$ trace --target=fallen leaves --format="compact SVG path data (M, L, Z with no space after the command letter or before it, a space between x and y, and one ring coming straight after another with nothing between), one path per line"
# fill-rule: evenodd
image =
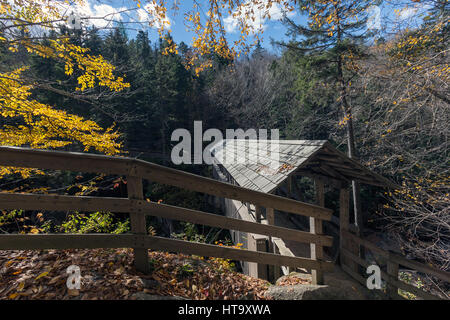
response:
M302 285L311 284L311 281L312 280L299 277L295 276L286 276L278 280L277 283L278 286L285 286Z
M221 268L216 261L206 260L200 257L153 251L149 253L149 260L154 271L150 274L143 274L135 270L133 263L133 249L84 249L78 250L0 251L0 299L57 299L96 300L135 299L135 293L142 292L154 295L173 296L180 296L192 299L221 299L225 300L248 299L265 299L264 294L269 284L265 281ZM67 268L72 265L80 266L81 276L81 286L79 290L67 288Z
M47 271L45 272L43 272L36 277L35 280L38 280L43 277L47 276L49 272Z

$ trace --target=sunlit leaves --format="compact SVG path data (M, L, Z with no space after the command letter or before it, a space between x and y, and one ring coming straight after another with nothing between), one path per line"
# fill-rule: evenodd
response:
M117 154L121 146L117 141L120 133L113 131L113 128L103 129L93 121L87 120L75 115L71 115L64 111L58 110L53 107L30 98L32 86L24 84L20 78L21 73L25 71L24 67L9 73L0 73L0 116L4 118L11 118L16 121L17 125L5 125L0 128L0 140L2 144L16 146L28 145L33 148L41 148L50 149L63 147L75 143L80 143L86 152L92 149L108 154ZM1 173L13 173L10 169L3 167Z

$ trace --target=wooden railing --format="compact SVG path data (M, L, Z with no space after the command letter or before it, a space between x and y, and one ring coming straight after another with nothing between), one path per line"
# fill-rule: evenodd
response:
M366 286L366 279L361 273L358 266L362 266L365 270L371 263L360 257L359 253L362 246L365 250L369 250L382 257L386 262L387 266L386 271L381 270L381 277L386 283L386 293L389 298L393 299L397 299L401 298L398 293L398 289L406 291L426 300L436 300L441 298L435 295L429 293L417 287L402 281L399 278L399 266L403 266L435 277L446 282L450 283L450 273L429 266L415 261L409 260L402 256L390 251L383 250L373 243L359 237L347 230L343 230L341 234L343 236L341 250L341 268L356 280Z
M35 249L108 248L134 248L135 267L142 272L149 272L148 249L231 259L282 266L298 267L313 270L315 282L320 284L323 271L333 270L333 262L323 261L320 251L323 246L331 246L333 241L332 237L321 234L321 221L331 221L332 210L317 206L277 196L251 190L170 168L136 159L80 153L63 152L12 147L0 147L0 165L7 166L110 174L127 176L128 198L118 198L31 194L0 193L0 209L87 211L105 211L130 214L131 226L131 234L112 235L108 234L40 234L32 235L12 234L0 235L0 250ZM179 207L144 201L142 179L221 197L243 201L265 208L273 215L274 209L310 217L315 223L312 232L307 232L253 222L246 221ZM148 236L145 219L147 215L258 234L311 244L320 249L310 258L285 256L271 253L258 252L152 236Z

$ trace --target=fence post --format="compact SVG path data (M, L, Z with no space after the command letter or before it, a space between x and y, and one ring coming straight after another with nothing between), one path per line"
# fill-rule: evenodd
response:
M146 222L145 215L138 212L135 208L131 208L130 212L131 228L132 233L138 235L147 235ZM144 199L143 191L142 178L133 176L127 176L127 190L129 199L140 200ZM134 254L134 262L135 268L139 271L143 273L149 273L150 271L148 260L148 249L144 248L133 248Z
M398 280L399 264L395 262L391 259L391 252L389 252L387 266L387 271L388 277L386 280L387 283L386 288L386 292L388 296L392 299L399 299L398 288L393 282L392 280Z
M280 268L279 266L269 265L268 272L268 280L271 281L275 282L280 276ZM266 220L268 225L270 225L274 226L275 224L274 209L272 208L266 208ZM271 253L276 253L276 250L275 245L271 236L269 236L268 241L268 252Z
M262 219L262 207L259 206L255 206L255 216L256 222L261 223Z
M340 199L339 203L340 207L340 218L339 216L340 233L339 237L340 239L339 246L340 258L340 262L341 266L349 266L348 259L344 256L343 251L347 248L346 244L347 240L344 233L349 231L349 191L347 186L340 188Z
M324 192L324 182L317 180L315 180L315 184L316 204L322 207L326 206L325 205ZM316 218L310 217L310 233L317 234L323 234L323 225L322 220ZM316 260L323 260L323 247L314 243L310 244L311 255L311 259ZM315 285L319 285L323 284L324 279L323 278L323 271L319 270L311 270L312 278L312 283Z

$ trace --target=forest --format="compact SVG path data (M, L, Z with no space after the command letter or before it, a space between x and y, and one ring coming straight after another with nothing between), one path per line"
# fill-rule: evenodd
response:
M184 42L177 43L169 32L157 40L149 40L158 32L148 27L132 33L126 24L119 21L105 30L91 25L76 30L60 23L37 38L29 28L7 23L10 15L15 14L6 1L1 1L0 38L0 145L129 156L210 177L211 170L207 165L175 166L169 160L174 143L170 136L177 127L193 131L194 121L202 121L203 129L216 128L224 132L228 128L278 128L282 140L327 140L341 151L401 186L397 191L361 186L361 206L365 216L365 227L393 235L405 254L445 271L450 271L450 219L449 126L450 120L449 11L448 1L410 1L422 4L425 10L416 28L400 26L390 32L366 31L367 17L354 20L355 16L367 9L373 1L329 1L339 6L340 17L330 15L328 1L297 1L293 10L311 17L306 26L287 15L279 23L286 29L286 38L258 40L241 55L222 52L227 45L217 40L217 51ZM120 196L126 195L126 182L123 178L54 171L45 176L39 170L7 167L0 167L0 191L5 192L25 192ZM25 214L20 211L0 211L0 233L93 232L123 233L129 230L129 221L115 218L109 213L78 214L55 216L39 213ZM217 212L200 194L148 182L144 187L147 200ZM163 219L151 218L151 232L202 242L229 241L224 230L205 228L188 223L169 225Z

